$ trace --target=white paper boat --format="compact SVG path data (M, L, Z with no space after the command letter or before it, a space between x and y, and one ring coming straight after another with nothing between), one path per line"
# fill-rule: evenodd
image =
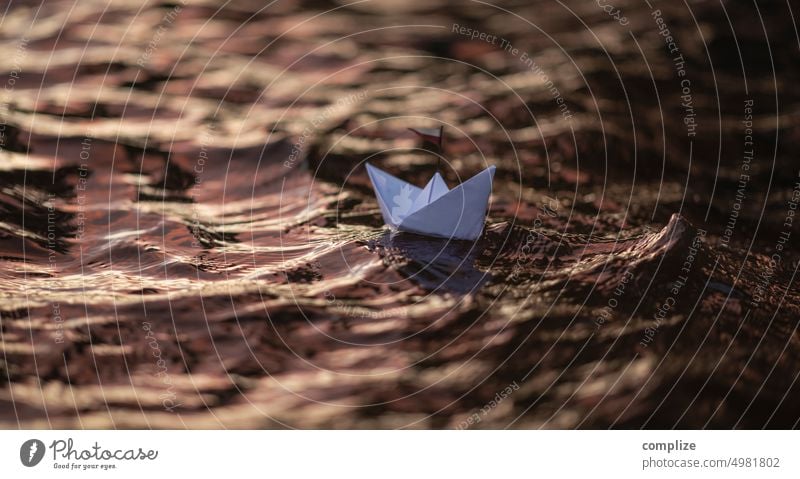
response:
M483 228L495 170L495 166L491 166L451 190L438 172L433 177L423 189L410 184L391 175L367 163L367 170L375 192L385 223L392 229L451 239L474 240L481 235Z

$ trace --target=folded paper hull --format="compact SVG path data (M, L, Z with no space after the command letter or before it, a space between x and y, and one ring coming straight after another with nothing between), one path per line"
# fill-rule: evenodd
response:
M474 240L481 235L484 225L495 167L491 166L449 191L440 174L436 174L424 189L419 188L395 177L367 163L367 169L384 219L387 225L394 229L432 236L451 239Z

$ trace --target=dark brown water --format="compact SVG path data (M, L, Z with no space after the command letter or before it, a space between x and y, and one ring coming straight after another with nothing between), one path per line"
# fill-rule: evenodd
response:
M475 2L396 2L387 0L354 3L287 1L268 6L242 0L224 5L168 3L16 2L7 3L0 27L5 84L0 179L0 424L6 428L421 428L794 427L799 419L798 358L798 181L798 33L787 5L748 6L737 2L616 2L617 20L594 2L505 2L501 7ZM498 166L485 233L477 242L453 242L386 232L363 166L366 160L420 186L433 174L435 161L406 128L445 125L446 175L450 188L491 164Z

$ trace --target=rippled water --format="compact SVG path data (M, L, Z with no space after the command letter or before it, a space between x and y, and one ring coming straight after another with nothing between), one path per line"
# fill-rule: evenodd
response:
M791 427L797 420L797 223L788 220L800 197L796 159L797 123L785 116L797 109L792 52L775 49L766 63L764 35L743 29L753 16L748 8L724 2L736 30L734 37L719 4L696 2L692 11L707 31L702 38L684 5L658 4L681 44L698 117L697 136L688 136L680 83L649 8L638 2L620 2L631 24L623 27L593 3L510 2L504 9L482 4L368 2L347 7L327 2L284 2L266 9L249 1L217 6L119 2L110 6L54 1L28 7L16 2L3 19L2 44L12 54L2 78L15 79L5 100L0 176L0 423L4 427L241 427L428 428L479 427ZM452 242L385 230L363 165L366 160L421 186L433 172L434 160L406 129L441 125L447 131L445 175L451 188L491 164L498 165L485 232L477 242ZM453 24L484 27L536 61L548 78L532 71L522 55L454 32ZM772 37L796 44L796 32L778 8L763 10ZM755 159L746 162L743 125L748 100L753 104ZM743 54L742 64L730 54L735 38Z

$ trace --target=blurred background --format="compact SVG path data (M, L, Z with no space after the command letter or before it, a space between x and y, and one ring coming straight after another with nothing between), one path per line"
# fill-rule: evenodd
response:
M791 2L667 1L367 1L185 2L83 1L11 2L3 6L0 129L0 425L4 428L790 428L800 419L798 372L797 204L800 200L797 62L800 41ZM435 159L407 128L445 128L443 173L451 188L491 164L498 167L484 235L474 243L387 234L364 167L366 161L420 186L435 172Z

